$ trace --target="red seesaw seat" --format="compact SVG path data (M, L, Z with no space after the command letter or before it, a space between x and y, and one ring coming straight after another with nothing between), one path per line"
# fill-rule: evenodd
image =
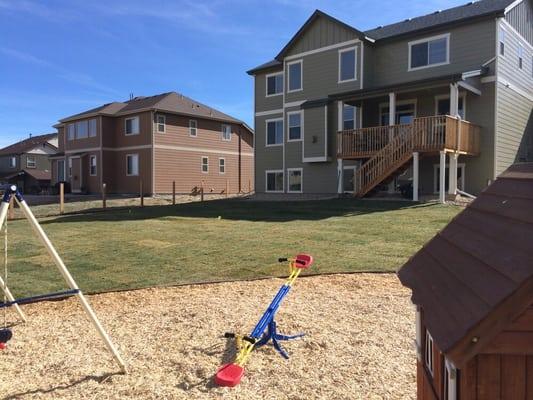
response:
M235 387L240 381L244 374L244 369L242 366L235 364L226 364L219 369L215 377L215 382L218 386L231 387Z
M295 267L302 269L306 269L310 267L313 263L314 261L312 256L311 255L303 254L298 254L296 257Z

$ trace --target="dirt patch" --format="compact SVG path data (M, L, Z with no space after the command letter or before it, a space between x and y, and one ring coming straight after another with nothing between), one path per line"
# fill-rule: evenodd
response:
M145 239L146 240L141 240L136 242L137 245L154 249L163 249L175 246L175 244L173 243L162 241L157 240Z
M409 292L401 287L394 275L355 275L301 278L286 299L277 318L282 333L306 333L306 338L285 345L291 357L287 362L268 346L255 351L246 367L246 374L239 386L233 389L213 387L212 376L222 363L232 358L234 349L222 336L225 331L249 333L283 281L278 279L272 280L144 290L91 296L90 301L130 366L130 375L107 375L119 370L89 325L76 300L24 306L30 322L14 327L14 337L8 349L0 354L3 375L0 381L0 398L20 398L193 399L414 399L416 390L415 355L412 344L414 334L414 313L409 301ZM9 320L16 320L15 313L10 313Z

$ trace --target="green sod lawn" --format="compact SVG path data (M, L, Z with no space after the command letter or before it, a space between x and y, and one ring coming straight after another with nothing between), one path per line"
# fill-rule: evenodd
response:
M460 207L431 204L415 205L405 202L358 201L347 199L339 200L299 202L258 202L239 200L221 200L172 206L158 206L42 219L43 226L81 288L87 292L95 292L207 281L233 280L285 275L287 270L277 263L277 258L303 252L312 254L316 261L310 273L322 273L372 271L395 271L428 240L460 211ZM64 289L65 285L44 249L36 240L25 220L9 222L9 272L8 283L16 296L31 295Z

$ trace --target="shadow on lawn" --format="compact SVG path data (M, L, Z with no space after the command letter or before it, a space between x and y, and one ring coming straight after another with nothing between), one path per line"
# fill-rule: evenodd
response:
M414 204L408 201L363 201L351 199L339 199L315 201L300 201L276 202L239 200L231 199L229 200L213 200L202 203L198 202L164 206L135 207L127 209L103 211L87 210L74 215L59 217L43 221L42 224L108 221L128 221L158 219L168 217L199 218L216 218L220 217L225 220L235 220L269 222L311 221L327 219L333 217L346 217L406 209L435 207L435 204Z

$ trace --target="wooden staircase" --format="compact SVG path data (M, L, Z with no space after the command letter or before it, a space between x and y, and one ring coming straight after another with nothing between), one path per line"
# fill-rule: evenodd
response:
M450 116L431 116L414 119L411 124L386 127L380 127L380 140L383 144L377 151L374 144L370 157L356 173L356 178L354 194L358 197L365 196L383 182L406 168L406 164L412 159L414 152L431 153L442 151L452 151L464 154L478 154L480 127ZM365 139L365 129L353 132L352 137L345 138L347 132L340 132L339 158L358 158L368 157L369 152L360 143L375 143L376 132L372 132L371 140ZM348 157L342 157L342 153L347 151ZM384 138L385 132L389 135Z

